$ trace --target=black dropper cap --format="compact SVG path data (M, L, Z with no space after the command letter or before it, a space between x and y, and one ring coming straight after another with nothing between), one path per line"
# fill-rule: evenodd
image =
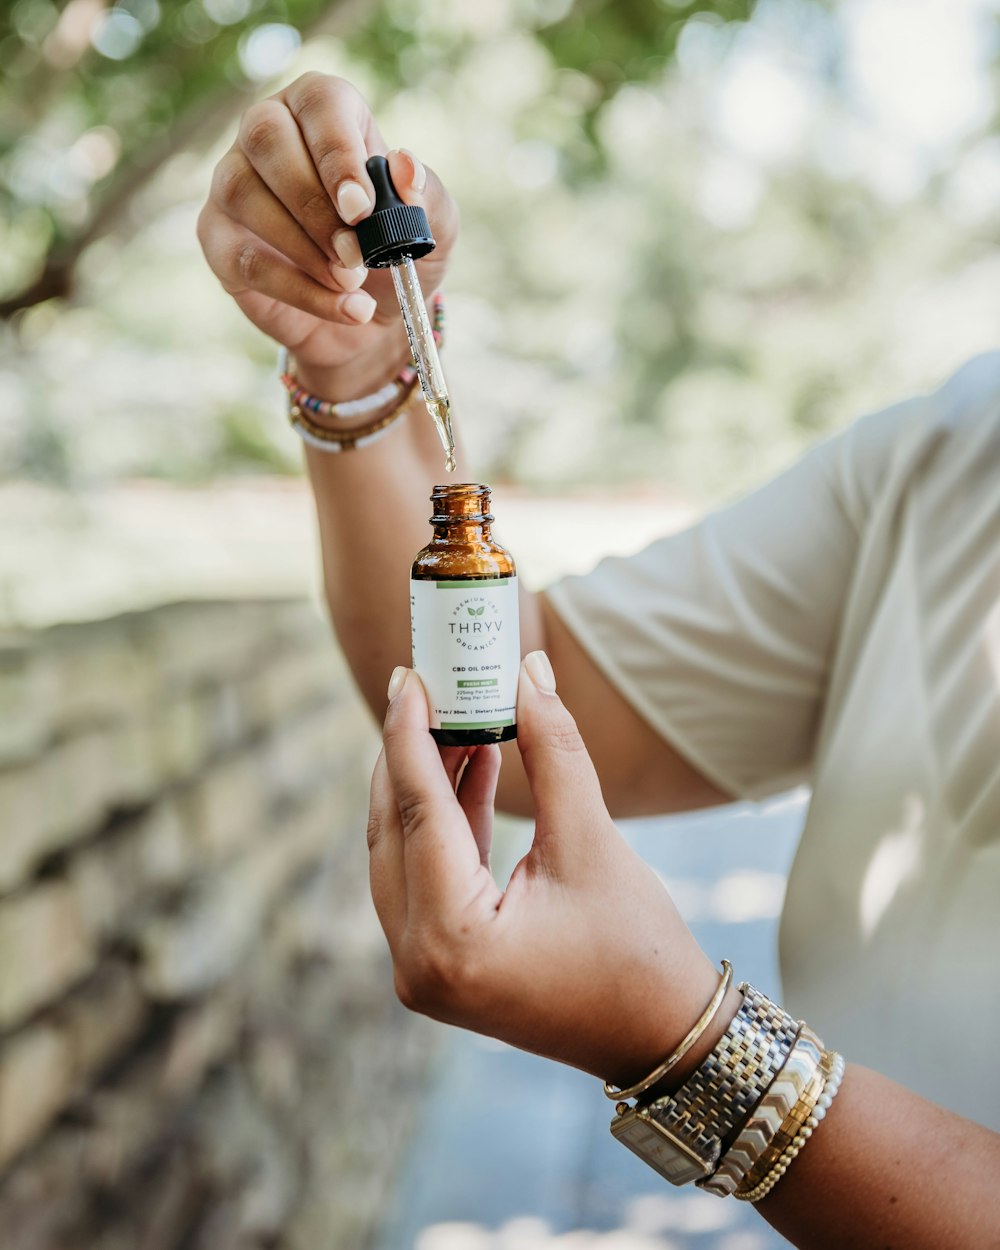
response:
M407 257L417 259L432 251L436 245L431 232L426 214L422 208L406 204L399 196L392 182L386 157L376 155L367 159L366 168L375 189L375 206L369 217L357 223L356 232L365 265L370 268L383 268L397 264Z

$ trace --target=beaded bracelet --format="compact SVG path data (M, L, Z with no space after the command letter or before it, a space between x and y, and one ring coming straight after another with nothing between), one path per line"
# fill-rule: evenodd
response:
M356 399L343 401L329 401L313 394L301 386L291 370L293 362L287 348L282 348L279 357L279 378L289 395L289 405L323 419L347 420L381 410L398 398L417 378L416 363L411 360L393 379L371 394ZM432 331L436 345L440 348L444 345L445 316L443 296L438 291L432 299Z
M289 423L306 444L325 452L336 453L358 449L380 439L394 423L405 416L407 405L417 389L417 381L415 376L405 388L395 404L382 416L364 426L345 430L334 430L313 422L294 402L289 404Z
M827 1075L820 1094L795 1136L765 1176L753 1188L743 1191L738 1189L734 1195L739 1199L755 1203L763 1199L778 1183L824 1117L840 1087L846 1064L843 1056L835 1052L825 1052L823 1066Z
M755 1187L765 1179L780 1159L814 1110L829 1075L830 1053L825 1051L820 1043L813 1069L794 1102L787 1110L767 1145L734 1188L744 1194Z
M822 1041L800 1021L801 1028L787 1060L725 1154L713 1175L698 1182L699 1187L718 1196L732 1195L739 1187L749 1188L755 1175L764 1176L781 1155L795 1132L784 1138L782 1131L809 1094L815 1080L817 1097L821 1091L825 1073L820 1072L824 1050Z

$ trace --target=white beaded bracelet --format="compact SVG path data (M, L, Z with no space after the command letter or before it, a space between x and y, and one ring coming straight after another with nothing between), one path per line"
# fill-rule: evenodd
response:
M319 450L329 453L339 453L360 448L378 441L390 432L391 424L382 427L371 433L354 438L350 441L333 441L316 436L297 422L290 423L303 442ZM405 420L406 412L401 412L396 420Z
M410 383L415 375L411 366L407 366L393 379L371 394L351 400L329 401L310 395L296 381L291 371L294 364L287 349L283 347L279 351L278 372L283 384L289 392L292 401L315 415L338 420L348 420L381 410L398 398Z
M840 1054L833 1051L831 1069L820 1096L812 1113L765 1177L752 1189L744 1193L737 1192L735 1196L743 1201L758 1202L770 1192L782 1177L824 1117L840 1087L846 1063Z

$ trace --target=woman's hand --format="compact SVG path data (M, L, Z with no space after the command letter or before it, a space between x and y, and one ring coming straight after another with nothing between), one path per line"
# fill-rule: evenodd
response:
M235 143L216 167L209 198L199 217L198 234L209 265L249 319L263 331L293 351L300 367L314 377L364 359L401 363L406 348L389 273L364 269L353 226L370 212L375 197L364 164L372 154L386 154L386 145L362 96L344 80L313 72L306 74L275 95L250 107L244 114ZM439 286L457 230L457 209L435 174L404 149L388 153L391 175L401 198L426 209L438 246L418 267L426 293Z
M560 701L546 656L537 651L522 664L518 697L518 742L535 804L536 824L533 845L502 891L489 872L494 790L500 765L497 747L439 750L429 734L426 698L417 675L397 669L372 784L369 832L372 894L393 955L397 992L406 1006L625 1084L650 1072L686 1033L714 993L719 975L698 947L656 875L628 846L608 816L594 769L573 720ZM729 1021L722 1014L715 1038Z

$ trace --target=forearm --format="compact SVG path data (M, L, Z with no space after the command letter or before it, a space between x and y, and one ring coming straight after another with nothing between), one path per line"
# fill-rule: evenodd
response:
M873 1071L849 1063L841 1088L821 1125L771 1194L757 1205L762 1215L795 1245L806 1250L880 1250L890 1247L908 1250L939 1250L943 1247L960 1247L964 1250L996 1250L1000 1245L1000 1136L923 1099Z
M430 490L445 477L442 447L430 417L415 403L408 417L379 440L354 452L333 455L307 448L307 460L317 508L326 590L332 623L359 688L379 723L385 714L387 681L395 665L410 665L409 570L413 558L429 539ZM702 806L727 799L663 742L623 699L542 599L521 588L521 652L547 651L561 688L605 781L608 800L617 814L632 815ZM304 386L335 401L375 391L407 358L401 329L395 339L387 336L379 352L340 371L299 373ZM532 804L519 753L514 744L506 744L496 803L502 811L530 817ZM457 480L475 480L461 441L459 423Z
M410 664L409 571L414 555L428 541L431 489L446 478L443 451L432 421L418 404L412 404L408 416L379 440L355 452L333 455L307 447L307 463L316 503L323 558L324 578L332 623L360 690L379 722L385 713L387 679L396 664ZM301 380L307 388L330 399L351 398L378 388L407 358L402 331L394 338L388 333L384 349L368 360L354 363L349 370L304 373ZM532 595L522 594L522 646L526 651L544 646L540 614ZM474 481L458 429L456 481Z
M756 1205L758 1212L799 1250L982 1250L1000 1250L1000 1136L923 1098L872 1070L849 1063L839 1090L822 1121L777 1185ZM616 1083L625 1084L652 1070L683 1030L679 1024L671 1033L667 1013L662 1020L653 1005L632 1021L636 1036L663 1039L656 1045L648 1039L623 1067L609 1069ZM740 1002L737 990L731 989L710 1028L654 1094L673 1093L706 1058L730 1023ZM705 960L691 959L683 963L684 978L675 978L668 999L681 1020L696 1018L699 1004L705 1001L712 976Z
M799 1250L975 1250L1000 1250L1000 1136L917 1095L874 1071L849 1063L838 1092L821 1123L777 1185L756 1206L759 1213ZM655 1093L673 1093L705 1059L729 1024L739 1004L739 994L731 988L713 1024ZM639 1034L662 1032L658 1048L648 1044L623 1067L610 1069L612 1078L622 1085L653 1069L681 1030L673 1032L650 1011L633 1021ZM685 964L688 975L670 992L671 1006L683 1003L681 1019L694 1018L711 980L700 960Z

